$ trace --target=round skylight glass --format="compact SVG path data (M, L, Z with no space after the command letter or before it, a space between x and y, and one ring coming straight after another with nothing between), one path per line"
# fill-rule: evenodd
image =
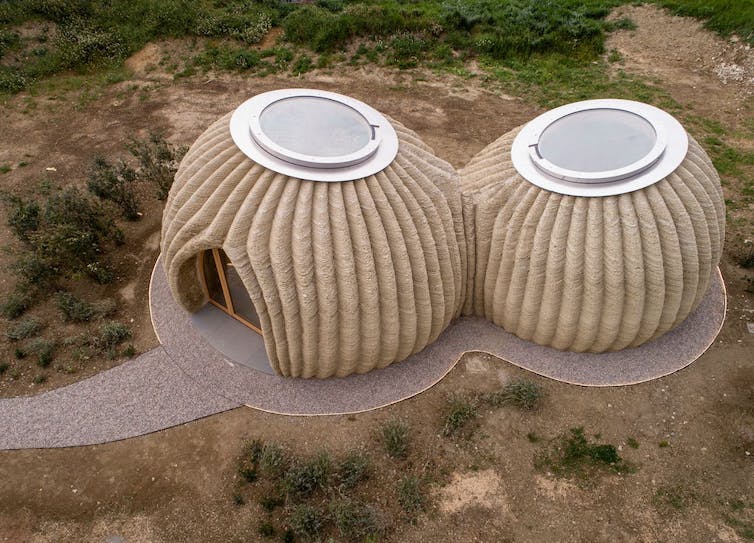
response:
M259 123L262 133L283 149L293 152L318 157L334 157L352 154L367 146L372 139L372 130L367 120L354 109L340 102L324 98L303 96L283 99L273 103L263 110L259 117Z
M591 100L567 105L550 111L534 119L521 130L514 141L511 152L514 165L521 175L534 184L551 191L566 194L584 196L604 196L625 193L645 187L662 179L675 170L685 157L688 146L688 139L685 131L678 121L662 110L642 103L624 100Z
M394 129L383 115L364 103L340 94L310 89L287 89L260 94L241 105L233 114L230 124L231 134L236 144L251 159L276 172L302 179L322 181L342 181L358 179L381 171L396 157L398 142Z

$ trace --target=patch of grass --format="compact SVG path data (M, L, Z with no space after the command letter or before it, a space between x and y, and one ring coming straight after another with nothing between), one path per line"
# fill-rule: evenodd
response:
M591 442L585 435L582 427L576 427L555 438L549 447L535 455L534 464L537 469L546 470L560 477L585 477L599 469L621 474L630 473L636 469L621 458L615 446L608 444Z
M11 367L9 363L5 362L0 362L0 375L4 375L10 367Z
M0 174L4 174L9 172L13 170L12 169L10 166L6 165L1 165L0 168Z
M423 488L424 485L422 479L414 475L409 475L404 477L398 482L397 493L398 502L402 509L410 518L414 518L426 508L427 504L427 497Z
M111 350L132 337L133 334L130 328L120 322L114 321L110 321L100 325L99 334L95 340L95 343L98 348L104 351Z
M348 490L352 489L363 481L367 480L370 476L372 469L371 463L368 457L360 451L353 451L346 456L340 463L337 472L341 488Z
M384 516L375 506L350 499L337 500L330 505L330 513L341 536L350 541L373 541L382 536L387 531Z
M448 437L461 435L470 423L476 419L478 415L477 402L475 398L471 398L464 396L455 394L450 396L447 400L445 409L446 413L443 420L442 435Z
M288 520L291 529L295 534L305 538L312 539L318 537L328 519L326 513L320 509L311 505L305 504L294 505Z
M526 410L532 410L537 408L543 396L541 388L536 384L527 380L517 380L505 385L500 391L484 394L480 397L482 401L494 407L499 407L509 405Z
M21 316L28 308L30 304L30 301L28 297L25 293L17 292L12 292L6 296L5 300L0 305L0 315L7 319L15 319Z
M406 422L398 419L390 419L382 424L380 428L380 433L381 441L385 450L390 457L398 459L404 459L407 455L410 443L410 428Z
M95 307L90 303L80 299L69 292L61 291L56 294L55 301L58 308L63 315L66 321L75 322L87 322L93 318L95 314Z
M754 6L751 2L723 0L653 0L658 4L669 9L677 15L694 17L705 21L704 26L725 36L729 36L735 33L745 40L754 45Z
M627 440L627 444L630 448L634 449L638 449L640 445L639 446L639 442L636 439L632 437L628 437Z
M42 326L38 320L32 317L30 317L10 326L9 327L6 332L6 337L12 341L16 341L37 335L40 331Z
M39 385L45 383L47 380L47 375L45 374L37 374L32 380L32 384Z
M53 359L54 343L43 338L37 338L28 345L25 351L30 354L35 354L37 357L37 365L40 367L45 368L49 367Z
M284 485L288 493L293 496L300 498L309 496L318 490L321 490L327 487L332 470L332 461L329 455L326 451L321 451L315 455L302 461L293 462L286 472L284 478Z
M670 444L668 441L664 440L663 440L658 443L659 448L666 448L670 446Z
M694 493L688 489L678 485L673 486L662 486L656 490L655 494L652 499L653 506L662 512L674 510L679 511L689 506L695 499Z
M531 443L537 443L541 441L541 439L537 434L533 432L530 432L526 434L527 440Z

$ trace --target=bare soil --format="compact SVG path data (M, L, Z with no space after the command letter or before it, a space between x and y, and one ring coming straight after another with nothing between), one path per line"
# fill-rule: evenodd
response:
M641 541L742 542L754 532L754 335L747 333L745 322L754 322L754 295L746 291L745 272L736 266L728 250L721 265L729 288L730 310L723 331L711 349L689 368L660 380L624 388L580 388L536 377L487 355L467 354L443 381L418 397L366 414L329 417L284 417L242 408L136 439L90 447L0 452L0 542L102 542L265 541L256 531L265 514L254 499L239 507L231 500L239 482L235 464L243 436L275 441L302 455L325 447L335 455L363 447L376 462L370 497L388 511L397 511L395 483L406 473L430 475L433 506L414 523L397 524L388 541ZM158 128L175 144L190 144L211 122L254 93L286 86L312 86L347 93L367 102L413 129L442 157L458 168L496 137L540 113L534 105L487 91L477 79L461 79L421 72L398 72L369 67L310 73L298 78L246 78L231 75L201 76L173 81L160 71L161 53L150 49L132 58L133 79L104 89L100 95L82 103L75 91L56 96L18 96L3 106L3 125L9 129L0 131L0 164L14 165L0 180L4 191L34 190L41 178L64 184L81 182L94 153L118 157L127 138ZM737 56L738 45L712 36L695 22L644 7L624 8L638 24L638 30L614 34L609 45L623 53L623 69L654 76L672 96L694 113L716 120L732 132L752 121L747 82L729 79L724 83L714 70L721 60L751 67ZM158 251L160 205L145 187L143 219L125 226L127 244L118 257L119 281L92 294L120 299L119 318L135 327L135 344L142 351L156 345L146 304L149 274ZM558 434L579 426L620 448L620 454L638 468L629 475L598 474L586 480L564 480L534 468L533 459ZM512 379L525 377L541 385L547 395L541 407L532 413L514 409L482 410L478 428L469 440L441 437L442 409L450 392L490 390ZM30 376L0 377L0 395L30 394L86 377L119 361L101 361L70 372L52 371L46 384L30 386ZM395 416L410 422L412 443L407 461L389 459L375 437L380 423ZM737 214L734 234L753 230L750 207ZM48 303L36 310L61 337L56 310ZM9 293L13 279L6 273L0 279L0 292ZM10 240L3 210L0 214L0 238ZM7 265L12 258L13 243L0 256L0 264ZM629 436L638 442L638 448L629 447ZM1 345L6 357L12 346Z

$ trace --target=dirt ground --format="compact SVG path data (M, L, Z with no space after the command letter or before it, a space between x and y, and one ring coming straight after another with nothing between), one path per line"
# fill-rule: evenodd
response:
M477 354L468 354L441 383L417 397L375 412L337 417L283 417L242 408L140 438L91 447L0 452L0 542L103 542L264 541L256 530L263 511L255 502L236 507L231 498L236 482L235 462L244 436L276 441L304 454L325 447L336 454L358 446L371 451L379 466L375 477L385 487L373 497L388 508L394 505L393 483L406 471L432 470L439 480L433 487L434 506L414 524L399 524L389 541L441 541L639 541L738 542L754 536L754 337L744 323L754 321L754 295L747 293L743 274L727 252L721 265L729 290L729 312L722 332L712 348L690 367L672 376L632 387L602 389L571 386L533 376L500 360ZM415 72L396 72L370 67L311 73L298 78L246 78L228 75L175 80L160 72L159 59L178 44L149 47L130 61L134 79L114 85L83 104L75 95L16 97L3 107L0 137L0 164L30 163L0 177L3 188L17 190L49 175L53 181L79 181L94 153L117 156L128 137L159 128L172 143L188 145L215 119L255 93L286 86L312 86L351 94L406 124L455 167L462 167L473 155L504 132L534 117L540 110L524 101L488 91L480 81ZM677 18L648 7L630 7L625 10L639 28L614 34L607 45L623 54L622 69L654 77L678 102L734 131L752 123L752 52L741 44L718 39L690 20ZM144 219L128 227L117 286L98 294L119 297L122 319L135 327L135 343L141 352L155 345L146 299L149 275L158 251L160 205L145 197ZM620 448L620 454L638 466L635 474L598 476L585 482L560 479L534 468L533 458L554 436L577 426ZM508 408L484 413L472 440L454 440L439 436L442 406L451 391L487 390L521 376L534 380L547 393L542 407L531 413ZM380 423L396 416L410 422L412 441L409 461L392 461L379 448L375 434ZM54 373L45 385L32 387L1 381L2 395L30 394L74 381L103 369L101 364L74 374ZM754 215L750 207L732 229L736 237L751 232ZM0 293L9 292L11 279L0 277ZM535 444L526 437L531 432L545 439ZM628 446L630 436L638 442L638 449ZM2 253L0 264L7 264L10 255ZM0 236L11 239L3 225Z

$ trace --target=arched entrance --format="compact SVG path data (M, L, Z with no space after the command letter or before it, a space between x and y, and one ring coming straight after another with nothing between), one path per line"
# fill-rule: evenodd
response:
M233 264L222 249L213 249L202 252L200 266L203 283L209 298L209 302L240 322L258 333L262 334L260 319L245 287Z

